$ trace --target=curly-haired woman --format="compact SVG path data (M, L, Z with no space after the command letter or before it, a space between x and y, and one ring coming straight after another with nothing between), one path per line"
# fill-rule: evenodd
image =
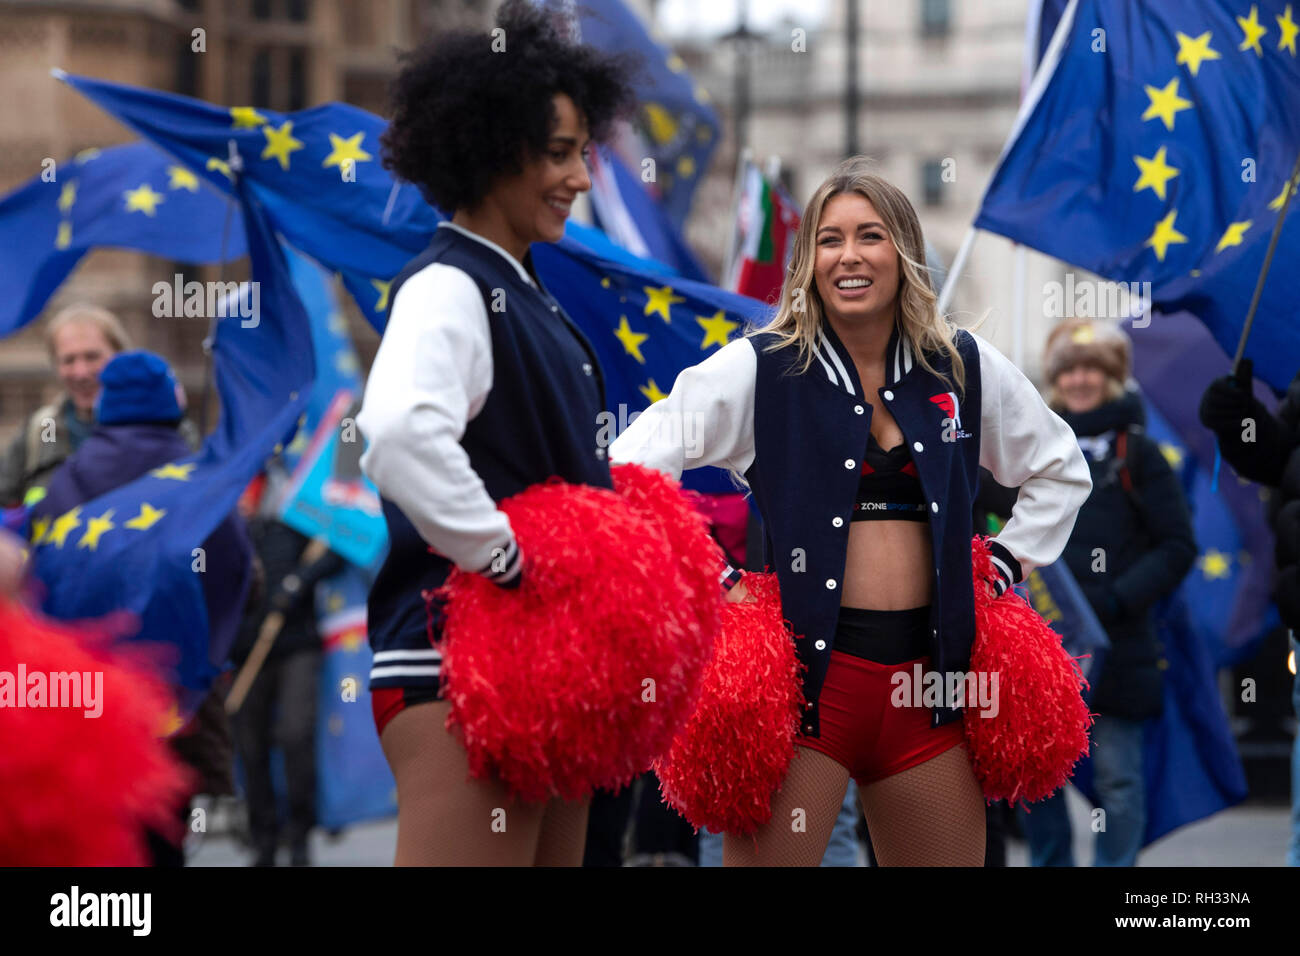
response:
M857 157L843 162L811 197L802 219L776 317L769 327L729 344L678 377L671 394L635 420L610 448L613 459L647 464L677 477L685 467L723 466L744 477L763 516L767 562L775 570L804 671L805 708L791 768L756 839L727 836L723 850L726 865L815 865L821 859L850 777L856 780L876 856L882 865L982 865L985 846L984 802L963 739L956 695L929 707L920 687L906 688L919 666L926 684L968 671L975 628L971 556L972 506L982 465L1003 485L1021 487L1011 519L992 545L998 592L1059 555L1091 486L1087 465L1069 427L1046 407L1034 386L986 341L948 324L937 312L917 216L908 199ZM669 423L688 420L703 439L692 458ZM743 580L729 595L743 600Z
M457 32L438 37L408 56L393 88L393 120L383 139L386 165L447 213L428 248L393 280L387 325L368 382L358 423L369 444L361 465L381 492L391 550L369 596L368 623L374 661L370 682L376 722L398 789L397 864L579 865L582 858L587 802L518 803L498 780L469 780L466 752L444 728L449 704L439 698L441 610L431 596L454 567L486 575L502 587L516 586L527 567L497 502L554 475L571 482L611 488L608 462L595 434L605 395L600 368L590 345L539 281L532 265L530 243L561 239L571 202L591 187L585 161L591 142L601 140L632 101L623 64L568 39L550 14L524 1L503 4L494 33Z

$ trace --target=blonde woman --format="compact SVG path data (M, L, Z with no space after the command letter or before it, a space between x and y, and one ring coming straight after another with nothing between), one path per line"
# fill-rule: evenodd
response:
M1035 387L990 344L940 317L924 262L924 242L916 213L905 196L857 157L844 161L815 192L804 213L775 321L680 374L671 393L634 421L612 446L611 459L644 463L676 477L686 468L720 465L745 478L764 520L766 562L778 577L783 605L803 664L806 703L792 766L757 839L726 837L724 865L815 865L821 859L850 777L857 781L876 856L882 865L982 865L985 845L984 802L963 741L960 698L933 699L911 684L967 671L975 628L971 563L972 507L982 465L1002 484L1021 488L1012 518L992 544L998 593L1060 554L1092 483L1070 428L1045 405ZM693 458L680 439L691 427ZM744 599L743 580L728 596Z

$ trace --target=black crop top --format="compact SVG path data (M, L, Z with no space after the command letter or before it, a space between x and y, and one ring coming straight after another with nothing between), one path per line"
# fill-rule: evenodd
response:
M915 465L908 452L905 441L886 452L879 444L874 435L869 434L868 446L865 454L851 520L895 520L928 521L923 493Z

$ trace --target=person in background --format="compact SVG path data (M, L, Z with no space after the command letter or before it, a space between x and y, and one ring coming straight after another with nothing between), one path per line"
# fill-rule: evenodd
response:
M183 431L185 395L166 361L151 352L125 351L111 358L102 368L93 416L94 428L80 445L49 477L43 496L32 506L32 518L53 518L136 479L155 468L191 455L194 449ZM203 591L211 634L231 633L243 602L253 552L242 519L232 512L202 544L207 556L207 570L203 577ZM209 695L190 722L169 739L173 750L180 759L197 772L200 792L219 793L230 791L232 753L230 729L218 701ZM154 866L183 866L183 849L150 832L149 840ZM181 819L188 824L188 801L180 807Z
M1095 866L1134 866L1146 829L1143 747L1144 722L1163 713L1163 660L1152 614L1153 604L1174 592L1194 563L1197 551L1187 506L1179 480L1155 442L1143 433L1144 414L1138 393L1126 390L1132 352L1127 336L1113 325L1086 319L1067 319L1048 337L1044 366L1051 389L1049 404L1074 431L1089 463L1092 491L1079 514L1063 557L1112 643L1107 659L1095 683L1091 706L1096 715L1089 742L1098 799L1105 816L1096 844ZM1072 839L1063 788L1021 816L1034 866L1073 866Z
M37 409L16 435L0 460L0 508L33 503L50 476L89 437L94 425L94 411L100 388L99 373L112 357L131 346L119 319L111 312L91 304L76 304L63 309L52 318L46 329L46 345L62 390L54 401Z
M1300 521L1300 373L1292 381L1275 417L1254 396L1251 389L1253 363L1243 358L1237 376L1222 376L1210 384L1202 398L1199 410L1200 422L1215 433L1222 455L1241 476L1275 490L1269 504L1269 518L1275 537L1275 558L1277 573L1273 596L1284 624L1289 628L1293 662L1300 658ZM1292 826L1286 864L1300 867L1300 733L1296 737L1292 757ZM1300 676L1293 682L1293 707L1300 720Z
M316 718L322 644L317 624L314 596L316 583L342 570L345 562L331 550L317 558L306 553L310 540L278 518L290 477L278 459L269 461L261 488L244 501L253 511L248 526L261 568L263 585L255 601L251 600L230 657L236 667L244 667L268 615L275 611L284 616L282 626L240 709L234 715L235 740L245 776L250 832L255 852L253 866L274 866L281 828L271 770L271 750L278 744L283 753L288 802L287 832L291 866L309 866L308 840L316 821Z

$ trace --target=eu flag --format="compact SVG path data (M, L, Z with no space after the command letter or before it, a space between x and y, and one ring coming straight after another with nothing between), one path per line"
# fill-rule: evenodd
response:
M655 175L649 186L675 228L683 229L696 188L718 143L720 125L706 93L690 76L682 59L653 40L635 14L620 0L581 0L576 4L582 41L608 53L636 55L639 69L631 76L639 106L637 125L640 143L635 157L654 160Z
M1116 281L1149 282L1152 301L1167 313L1188 310L1208 326L1223 349L1233 354L1300 144L1300 68L1300 23L1293 3L1237 0L1081 0L1064 14L1061 49L1048 52L1017 136L1002 158L974 224ZM1280 392L1295 374L1300 351L1300 303L1288 287L1284 264L1300 261L1300 214L1287 218L1247 348L1259 376Z
M141 639L175 644L179 651L177 682L185 688L201 691L208 687L234 636L238 610L224 618L226 633L210 633L201 575L228 575L232 569L208 564L200 546L234 508L242 490L280 443L288 440L298 426L315 373L310 328L290 279L283 254L259 207L245 200L243 211L253 278L240 292L259 307L218 320L212 354L221 411L218 427L198 453L167 464L134 481L60 515L33 524L33 570L45 588L43 611L60 619L95 618L120 609L137 617Z
M242 223L234 209L224 250L222 223L231 202L201 182L198 176L151 143L141 142L100 149L87 149L62 164L56 164L0 200L0 244L5 250L5 265L0 271L0 338L35 320L55 291L89 250L100 245L124 248L191 263L207 264L246 255ZM194 223L208 224L208 228L196 229Z

